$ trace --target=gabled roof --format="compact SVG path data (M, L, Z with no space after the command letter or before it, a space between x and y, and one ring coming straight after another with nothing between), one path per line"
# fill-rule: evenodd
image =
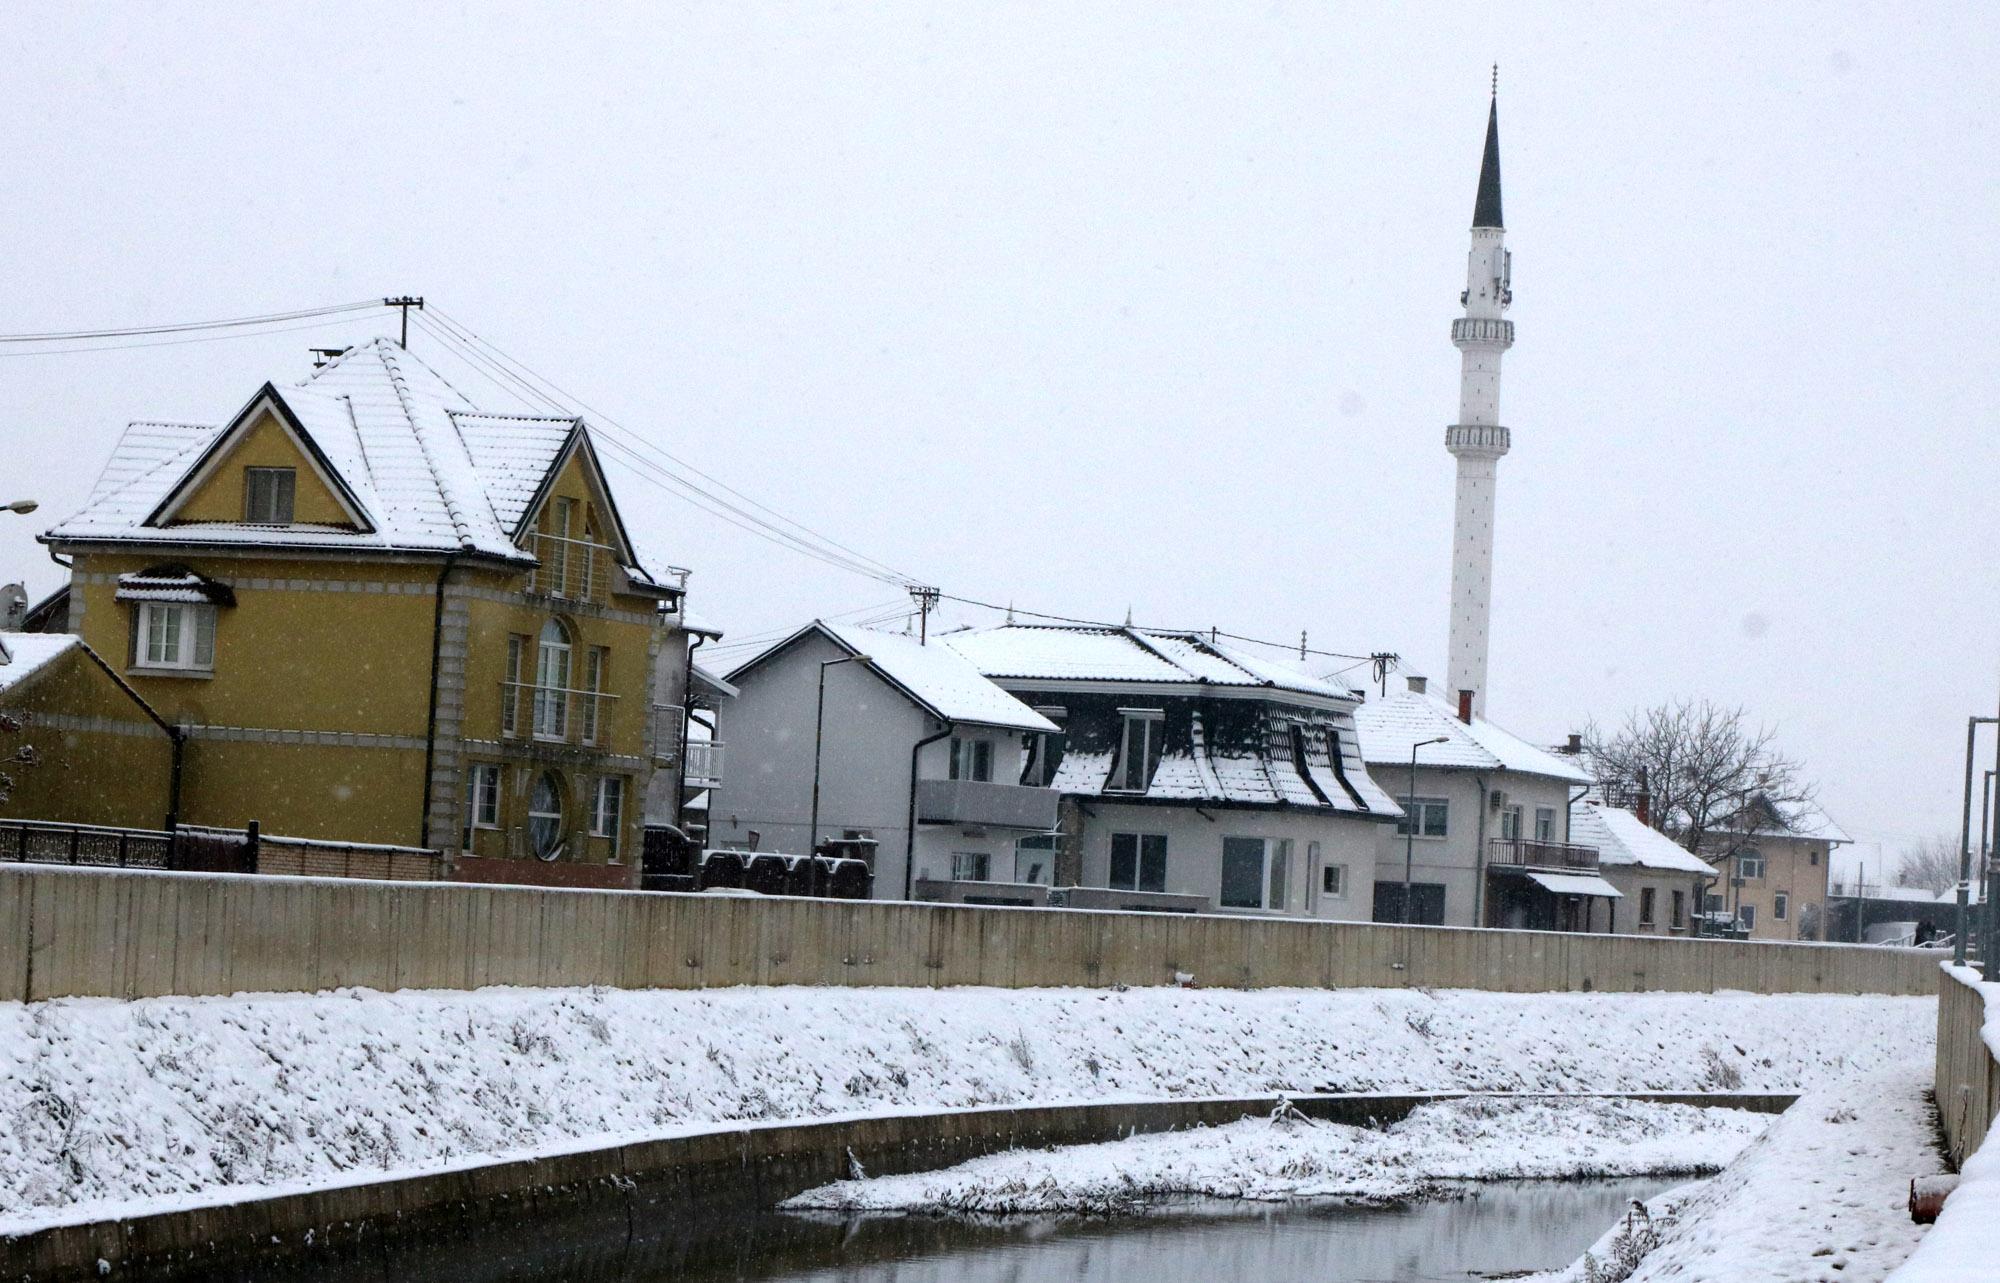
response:
M1012 623L949 634L941 639L990 678L1004 683L1085 681L1256 688L1351 701L1351 691L1199 634L1085 625Z
M75 634L0 632L0 693L23 683L55 662L70 650L81 647L81 638Z
M1835 844L1851 844L1852 838L1813 802L1776 802L1760 793L1735 813L1708 827L1712 833L1757 837L1790 837L1825 841Z
M1418 749L1418 764L1423 767L1522 772L1581 784L1591 783L1590 777L1569 758L1552 754L1476 715L1469 723L1460 721L1454 710L1435 696L1406 691L1367 701L1354 711L1364 760L1371 765L1409 765L1413 745L1443 735L1447 741Z
M1629 811L1587 799L1571 806L1570 841L1598 848L1601 866L1633 866L1714 876L1717 870L1662 833L1650 827Z
M1001 689L950 648L936 642L925 646L909 636L817 620L731 671L726 680L740 686L745 675L809 635L819 634L850 655L867 655L869 668L933 717L945 722L1038 732L1056 732L1056 725Z
M421 360L384 337L349 350L291 389L267 386L227 425L134 422L120 439L82 511L47 532L45 542L103 541L472 553L525 564L534 560L517 545L518 534L550 479L571 453L581 450L597 468L585 425L574 417L494 414L482 410ZM361 513L360 529L305 524L276 528L213 521L150 525L223 447L232 430L243 430L267 404L337 485L342 498ZM633 550L599 472L623 560L640 583L669 587Z

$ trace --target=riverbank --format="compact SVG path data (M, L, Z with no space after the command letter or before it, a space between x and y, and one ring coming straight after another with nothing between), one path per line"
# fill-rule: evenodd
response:
M0 1234L99 1217L113 1207L357 1184L385 1174L469 1168L522 1154L645 1141L708 1124L1019 1104L1335 1091L1793 1091L1929 1050L1933 1000L1894 997L1532 994L1358 990L924 990L776 988L693 992L513 989L0 1004Z

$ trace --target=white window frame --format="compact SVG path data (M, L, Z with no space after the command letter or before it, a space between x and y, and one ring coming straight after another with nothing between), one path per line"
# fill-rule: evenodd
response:
M991 853L983 851L952 851L951 881L983 883L991 882Z
M1640 926L1656 926L1657 896L1656 888L1650 887L1641 887L1639 898L1639 912L1637 921Z
M1555 830L1556 811L1554 807L1537 806L1535 810L1534 831L1534 840L1538 842L1551 843L1557 841Z
M1166 891L1168 873L1171 866L1172 848L1168 834L1134 831L1122 831L1111 833L1107 847L1106 886L1112 889L1147 892L1145 870L1148 841L1157 840L1160 865L1159 891ZM1120 837L1132 839L1133 855L1132 878L1128 884L1115 881L1116 847Z
M1320 894L1325 898L1345 900L1348 894L1348 886L1347 865L1342 863L1326 863L1321 866L1321 881Z
M1500 837L1503 841L1519 841L1523 836L1524 808L1516 804L1505 807L1501 812Z
M204 603L143 601L137 604L135 668L156 671L214 672L216 606ZM163 642L167 648L155 657L152 632L156 621L160 622Z
M500 800L501 766L494 763L473 763L468 778L468 828L483 830L497 830L500 826Z
M1777 921L1784 921L1789 919L1789 892L1774 892L1772 911L1772 920Z
M948 779L976 782L991 782L993 777L994 741L990 736L965 736L953 735L949 748Z
M625 781L621 776L606 775L597 777L592 795L590 836L610 839L612 843L612 857L616 857L619 837L622 833L624 817Z
M1756 924L1756 905L1748 903L1743 903L1738 905L1737 914L1737 922L1747 931L1754 931Z
M1766 858L1760 853L1744 852L1737 855L1737 876L1744 880L1763 880L1766 874Z
M1417 796L1397 798L1398 804L1406 814L1397 824L1396 837L1404 837L1413 819L1421 821L1415 836L1418 841L1443 841L1449 838L1449 799L1436 797ZM1428 831L1429 818L1434 813L1439 817L1437 832Z
M1054 868L1060 845L1059 835L1051 833L1026 835L1016 840L1014 852L1014 882L1050 886L1054 885ZM1043 876L1039 878L1029 876L1027 865L1037 861L1041 863Z
M1228 835L1223 838L1222 859L1218 864L1217 907L1247 911L1283 912L1289 904L1289 878L1294 842L1287 838L1273 838L1251 835ZM1225 903L1222 897L1226 882L1226 870L1229 844L1233 842L1256 842L1261 844L1260 873L1258 887L1260 900L1258 904Z
M287 526L294 524L296 508L296 469L288 467L246 467L244 471L244 520L246 524L273 526ZM267 511L261 514L258 509L258 487L260 480L267 480L272 491L267 496Z
M1163 754L1165 713L1163 709L1121 709L1120 737L1111 780L1104 791L1113 793L1144 794L1149 788L1158 763ZM1133 762L1139 762L1140 781L1133 785ZM1138 754L1133 754L1134 730L1138 730Z

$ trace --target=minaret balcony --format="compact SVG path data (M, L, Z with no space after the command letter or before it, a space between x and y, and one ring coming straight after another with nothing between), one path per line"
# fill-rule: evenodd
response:
M1451 330L1451 341L1458 347L1476 346L1493 347L1505 349L1513 345L1515 333L1514 323L1506 319L1465 317L1453 320Z
M1508 452L1511 447L1511 434L1507 427L1496 425L1476 425L1458 424L1447 427L1445 443L1448 451L1454 455L1467 454L1498 457Z

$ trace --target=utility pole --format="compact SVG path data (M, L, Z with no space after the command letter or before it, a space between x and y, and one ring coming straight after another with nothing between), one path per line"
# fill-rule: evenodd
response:
M401 309L401 332L399 342L400 347L407 349L409 310L413 307L420 311L424 310L424 299L420 296L403 296L383 299L384 307L393 307Z
M1967 958L1967 933L1970 922L1968 902L1972 860L1971 807L1975 773L1974 756L1977 728L1982 724L1990 724L2000 721L2000 717L1969 716L1967 722L1964 788L1960 850L1960 867L1957 885L1953 961L1954 965L1965 966Z
M920 614L920 645L927 645L927 627L928 615L938 606L941 596L941 590L933 586L909 585L908 593L918 606Z

